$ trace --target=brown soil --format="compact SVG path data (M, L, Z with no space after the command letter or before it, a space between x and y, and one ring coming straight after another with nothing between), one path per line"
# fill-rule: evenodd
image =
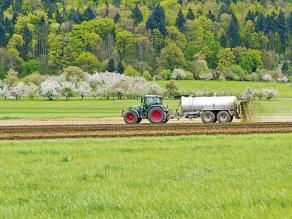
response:
M103 124L73 125L75 124L67 125L37 125L15 126L0 126L0 139L43 139L66 138L95 137L99 138L112 137L126 137L149 136L169 136L192 135L208 135L231 134L240 134L283 133L292 133L292 122L271 122L269 123L235 123L223 125L221 124L217 124L207 125L199 123L180 123L156 125L148 124L133 125L115 124Z

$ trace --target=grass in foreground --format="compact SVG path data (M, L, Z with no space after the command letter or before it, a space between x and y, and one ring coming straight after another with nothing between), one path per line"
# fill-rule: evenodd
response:
M208 136L162 138L102 139L55 140L39 141L0 141L0 218L61 218L65 217L76 218L92 217L97 218L121 218L128 217L137 218L180 217L219 218L223 217L230 218L288 218L292 216L292 145L292 135Z

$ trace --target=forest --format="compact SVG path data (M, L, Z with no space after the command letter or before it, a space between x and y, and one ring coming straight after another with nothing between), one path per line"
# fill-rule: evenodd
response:
M247 1L233 0L148 0L2 0L0 4L0 79L5 79L10 71L17 72L17 77L24 78L32 75L61 75L64 69L74 65L91 74L98 72L114 72L131 76L142 76L149 80L166 80L173 79L265 81L277 81L286 82L292 79L292 0L251 0Z

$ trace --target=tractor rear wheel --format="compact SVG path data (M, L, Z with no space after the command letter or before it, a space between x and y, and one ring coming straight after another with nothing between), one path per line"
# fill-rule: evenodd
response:
M214 123L214 122L216 118L215 114L211 111L204 111L201 115L201 119L203 123Z
M149 110L148 114L148 118L151 123L162 123L166 121L167 119L167 113L160 107L153 107L153 108Z
M137 113L133 111L128 111L128 112L124 114L124 119L125 123L130 124L137 124L139 120L139 117Z

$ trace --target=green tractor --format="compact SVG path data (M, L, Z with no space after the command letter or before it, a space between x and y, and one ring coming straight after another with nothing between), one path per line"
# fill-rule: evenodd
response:
M142 120L143 119L147 119L152 123L167 123L169 120L170 116L170 112L167 106L164 106L162 102L162 97L160 96L151 95L147 95L141 98L141 106L135 107L129 107L129 108L126 113L123 113L123 115L125 123L130 124L139 124Z

